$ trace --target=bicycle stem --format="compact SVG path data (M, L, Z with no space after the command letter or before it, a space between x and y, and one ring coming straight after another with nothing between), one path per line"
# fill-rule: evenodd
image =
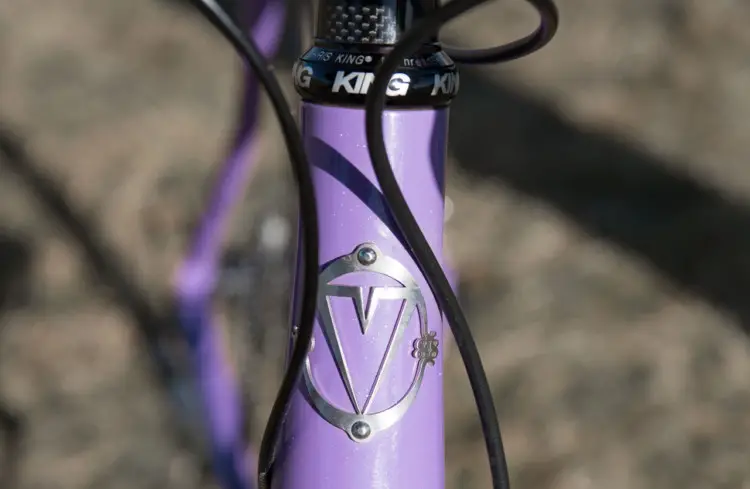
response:
M442 365L443 349L443 319L430 289L398 231L377 182L367 149L364 98L380 61L399 38L424 12L409 0L319 1L315 45L297 61L294 70L295 87L302 98L301 128L314 179L320 231L318 318L303 378L290 405L274 464L273 489L373 487L439 489L445 486ZM406 60L389 85L389 107L382 118L391 163L406 198L436 256L442 257L448 105L459 87L456 67L438 45L432 42Z

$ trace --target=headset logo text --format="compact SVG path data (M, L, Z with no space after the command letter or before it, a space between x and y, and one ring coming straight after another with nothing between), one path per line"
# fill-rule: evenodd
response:
M312 68L301 63L300 63L295 72L295 81L297 85L301 88L310 88L313 72Z
M375 73L338 71L335 76L334 82L332 88L332 93L339 93L342 89L349 94L355 94L366 95L375 77ZM411 81L410 77L403 73L396 73L391 78L386 91L386 96L402 96L406 95L409 89Z
M433 97L439 94L454 95L458 92L459 86L459 77L458 73L446 73L444 74L435 74L434 79L433 88L431 94Z

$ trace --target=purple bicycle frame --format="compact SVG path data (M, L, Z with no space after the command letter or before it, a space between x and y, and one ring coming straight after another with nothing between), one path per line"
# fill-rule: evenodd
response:
M190 348L202 406L205 429L211 450L215 476L223 489L251 489L255 487L255 454L247 445L242 431L243 417L239 383L230 363L218 330L212 322L211 298L216 286L219 255L227 218L249 177L254 162L257 158L260 90L252 72L246 67L243 98L238 129L228 156L220 168L205 211L193 236L188 253L177 273L175 287L176 301L181 323ZM279 47L286 10L283 0L248 0L242 6L243 16L255 41L266 57L273 57Z
M348 257L360 268L332 285L345 296L327 299L331 284L322 282L318 312L327 315L327 337L319 321L309 359L309 372L291 404L274 469L274 488L371 486L437 488L444 487L444 458L442 380L443 320L423 278L397 233L374 175L367 150L363 108L302 103L301 121L308 157L313 167L320 222L320 264L323 277ZM247 69L241 119L230 154L224 163L175 284L181 321L193 356L207 432L218 482L225 489L249 489L254 487L254 453L244 442L239 386L211 316L210 301L217 279L217 264L226 217L236 201L256 159L259 87ZM384 119L391 161L409 203L437 256L441 257L444 214L444 171L448 109L387 110ZM249 31L267 58L273 56L278 46L285 12L283 0L245 0ZM359 417L365 424L341 429L320 415L326 404ZM394 411L404 411L387 429L370 422L370 413ZM358 254L375 253L374 267L382 273L369 273L367 260L356 261ZM418 358L423 349L437 353L437 358ZM357 427L366 430L367 440L357 440ZM408 409L401 409L406 392L411 393Z
M442 319L432 296L420 293L429 289L410 255L397 236L373 174L365 143L364 110L303 103L302 127L315 179L320 225L320 263L323 270L319 303L319 320L304 382L292 403L276 463L275 488L334 487L443 488L444 482L443 400L441 355L433 364L413 357L421 341L432 340L443 346ZM443 231L443 185L432 173L443 166L447 110L386 111L385 120L393 165L404 186L406 198L439 256L441 251ZM325 416L331 406L343 412ZM350 417L335 426L337 417Z
M397 0L333 2L322 0L315 46L301 57L294 69L296 89L302 96L301 129L312 170L317 204L320 236L318 317L301 384L292 399L274 466L273 489L376 487L399 489L441 489L445 486L442 367L443 319L427 283L399 233L378 184L368 152L365 125L364 94L385 51L372 50L393 43L393 29L405 28L398 13L408 2ZM391 165L406 199L435 255L441 260L444 224L444 177L448 115L447 101L455 94L455 66L433 45L427 53L404 61L412 68L394 76L388 92L404 106L388 108L382 118ZM369 20L382 22L377 28Z

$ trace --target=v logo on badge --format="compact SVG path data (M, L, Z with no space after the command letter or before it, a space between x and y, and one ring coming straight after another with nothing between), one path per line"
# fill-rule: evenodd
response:
M354 303L359 321L361 331L363 335L366 334L377 307L380 298L380 294L376 293L380 290L377 288L369 288L369 292L366 304L364 298L366 287L352 287L356 289L353 295Z
M311 359L307 359L304 373L305 385L315 410L329 422L345 431L352 440L360 442L396 423L415 400L428 365L434 365L438 354L436 334L428 329L425 299L416 281L402 264L381 252L374 244L366 243L357 247L353 253L338 258L324 268L319 278L318 308L319 326L327 344L353 410L349 411L331 403L316 386ZM341 338L344 334L351 338L352 319L357 320L360 333L364 336L373 335L372 328L379 307L384 301L398 301L397 314L391 330L387 332L387 343L381 360L372 367L378 368L368 390L359 390L360 395L366 393L364 403L358 401L352 380L352 371L347 361ZM392 400L392 404L378 412L370 413L373 401L385 377L402 341L405 332L416 311L419 318L411 355L417 364L414 377L402 396ZM378 286L333 284L334 281L350 273L366 272L393 279L399 285L389 286ZM332 308L332 298L348 298L352 300L355 314L346 324L337 325ZM382 340L383 329L378 327L376 333ZM390 329L387 323L384 328Z
M364 301L365 292L363 287L358 286L326 284L321 292L321 297L325 297L325 301L319 302L319 309L322 320L322 329L330 346L343 381L345 388L356 414L365 414L381 384L380 380L389 367L394 351L401 342L404 332L416 308L416 304L412 298L415 292L404 286L398 287L391 287L379 286L370 288L367 302ZM341 344L337 326L332 313L331 297L349 297L353 299L359 320L362 334L366 334L381 300L402 300L402 305L375 377L363 405L357 400L349 366Z

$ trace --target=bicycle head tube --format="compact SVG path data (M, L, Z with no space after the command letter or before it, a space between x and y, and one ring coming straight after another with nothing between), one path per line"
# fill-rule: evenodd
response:
M437 3L406 0L319 0L314 44L294 65L295 86L302 99L301 129L314 180L320 228L318 319L300 387L291 403L274 468L273 489L374 487L436 489L444 488L444 447L442 371L443 339L442 316L427 284L395 224L377 182L367 150L364 101L380 63L407 29ZM444 171L449 103L459 89L456 67L437 42L427 42L403 63L388 85L388 107L383 120L392 166L410 207L437 256L442 257L444 194Z
M216 0L191 0L204 16L231 42L268 94L288 149L300 207L300 228L290 356L259 448L257 481L260 489L337 487L442 488L445 482L442 397L443 319L449 324L471 385L484 438L494 489L509 489L509 474L492 392L466 317L443 264L444 180L448 107L459 86L455 63L478 64L506 62L529 55L550 42L558 27L558 12L553 0L525 0L540 13L540 24L531 34L506 44L484 49L459 49L437 43L436 34L442 25L489 0L455 0L439 6L437 0L321 0L313 46L294 65L294 83L303 100L299 131L279 83L258 44L249 38Z

